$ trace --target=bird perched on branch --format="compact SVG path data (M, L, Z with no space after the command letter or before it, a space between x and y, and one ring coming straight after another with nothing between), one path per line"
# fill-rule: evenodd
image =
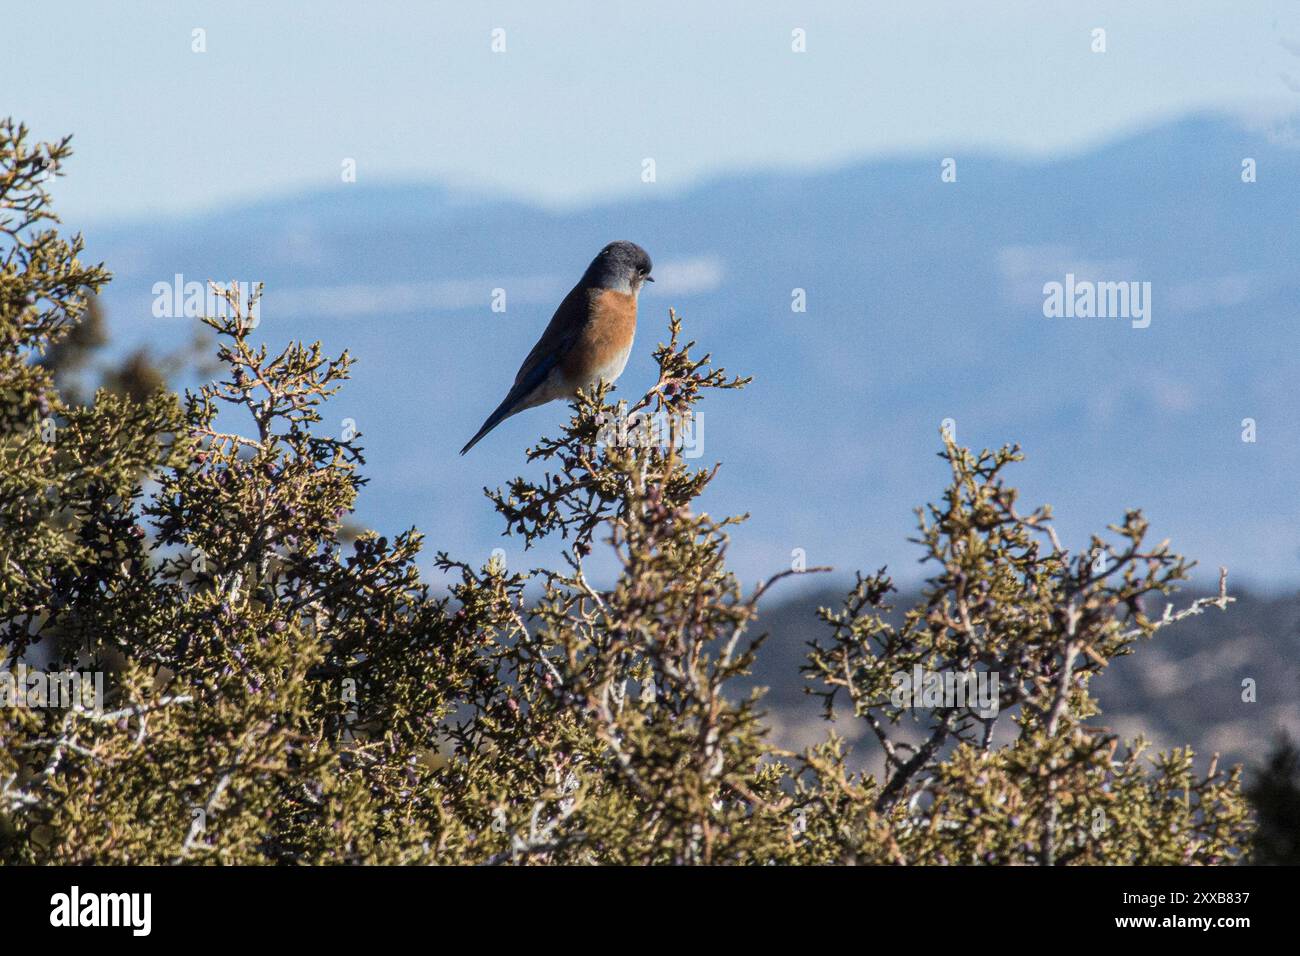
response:
M555 400L571 398L579 388L590 389L600 381L613 383L624 370L632 347L636 324L638 294L645 281L653 281L651 259L644 249L630 241L615 241L604 247L557 309L542 336L522 364L506 397L459 454L463 455L500 422L521 411Z

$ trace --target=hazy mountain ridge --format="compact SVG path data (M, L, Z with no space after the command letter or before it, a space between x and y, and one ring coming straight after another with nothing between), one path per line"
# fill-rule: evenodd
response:
M1019 441L1030 461L1009 474L1030 501L1053 501L1068 545L1141 505L1161 535L1210 569L1226 563L1239 580L1284 586L1299 573L1300 502L1283 477L1300 472L1300 420L1293 414L1300 359L1295 211L1300 208L1300 155L1276 134L1197 116L1053 162L1029 164L956 152L958 181L940 182L940 156L870 161L824 172L747 174L676 190L668 181L644 186L645 197L566 212L464 195L433 185L341 184L329 191L208 212L185 221L90 230L87 253L118 272L106 303L120 345L188 337L190 321L150 316L156 282L234 278L267 282L261 332L271 344L299 336L357 356L356 379L331 408L364 432L372 482L362 499L361 520L389 532L415 523L438 546L473 558L503 544L512 562L545 563L512 549L478 492L521 470L523 447L563 420L558 405L517 416L463 460L454 453L497 401L558 300L596 249L611 238L634 238L650 250L665 280L644 298L638 344L620 388L626 396L650 384L651 352L670 304L685 313L688 333L730 369L756 376L746 393L721 396L706 405L704 461L725 463L707 501L713 511L753 513L730 553L746 579L786 565L794 548L836 567L913 567L910 508L939 493L946 475L934 457L940 421L954 418L959 442L979 447ZM1134 330L1125 319L1044 319L1040 288L1070 271L1107 280L1153 283L1152 326ZM1258 183L1240 182L1241 159L1257 162ZM505 315L490 311L492 288L510 295ZM1247 416L1258 421L1258 443L1239 440ZM807 313L791 312L793 289L806 290ZM328 315L313 313L311 302L337 305Z

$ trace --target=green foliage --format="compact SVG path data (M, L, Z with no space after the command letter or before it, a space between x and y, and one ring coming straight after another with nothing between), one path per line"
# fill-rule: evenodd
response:
M841 612L823 611L833 638L813 647L806 670L831 715L837 698L846 698L854 716L867 722L886 754L883 782L861 781L854 797L902 828L894 834L900 861L952 863L1184 863L1235 860L1247 826L1238 772L1194 777L1190 752L1158 756L1156 775L1147 776L1139 760L1144 743L1129 747L1086 723L1098 710L1087 689L1090 679L1139 641L1184 617L1231 602L1226 592L1152 621L1142 612L1143 598L1171 593L1189 566L1164 543L1148 546L1146 521L1135 511L1111 529L1119 544L1093 537L1088 550L1071 558L1052 528L1050 508L1020 513L1016 491L1003 483L1002 471L1022 457L1015 448L976 454L948 443L943 451L952 479L942 504L919 512L919 541L934 572L917 607L907 612L901 627L889 626L882 612L892 584L883 572L860 580ZM995 714L966 701L952 706L918 707L910 696L896 697L897 675L917 672L998 675ZM816 772L846 786L840 761L833 756L812 761ZM870 848L848 838L833 859L870 859ZM843 812L823 784L811 797L833 817Z
M683 342L677 316L655 354L660 379L630 410L601 391L577 397L569 425L528 452L544 472L488 494L510 535L564 540L560 569L515 570L436 556L451 594L435 598L416 570L419 534L348 536L343 525L365 481L359 437L322 434L320 407L347 377L351 359L293 343L276 355L249 340L250 302L229 291L222 314L205 319L219 337L217 379L180 399L163 389L100 389L87 404L65 400L45 355L66 339L108 274L77 262L80 244L34 228L50 220L40 175L67 155L67 143L28 151L24 130L2 126L0 142L0 227L7 241L0 300L0 656L109 674L104 707L0 707L0 861L34 863L469 863L1224 862L1238 858L1250 835L1237 773L1195 775L1189 752L1148 759L1095 727L1088 681L1113 658L1179 617L1146 618L1142 597L1168 593L1187 568L1165 545L1149 546L1139 513L1112 529L1118 542L1072 557L1055 539L1046 510L1020 513L1000 474L1019 454L944 447L953 478L942 503L921 514L920 542L935 570L922 602L897 628L886 623L887 576L862 577L841 610L824 612L830 638L812 649L806 673L832 718L867 721L886 753L883 773L859 769L837 735L801 754L778 751L765 736L759 698L732 690L759 648L750 632L762 597L788 570L747 592L725 566L729 526L694 507L717 469L694 469L672 442L623 440L627 418L653 416L684 429L710 391L743 387ZM998 718L965 703L916 708L892 701L896 673L913 669L999 673ZM586 570L597 551L614 562L612 583L597 587Z

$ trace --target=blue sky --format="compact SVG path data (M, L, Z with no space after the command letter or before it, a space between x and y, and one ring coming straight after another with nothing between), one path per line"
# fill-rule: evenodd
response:
M1213 3L861 2L777 3L385 3L142 2L113 4L66 2L8 5L0 48L0 112L25 119L42 138L74 132L78 156L59 188L60 209L75 223L188 211L337 183L344 159L356 159L358 181L425 179L568 206L650 189L680 189L714 174L769 168L821 168L868 156L978 149L1025 157L1061 154L1187 112L1213 108L1268 115L1300 105L1300 4L1289 2ZM806 30L806 53L791 52L791 30ZM645 157L657 163L653 187L640 181ZM1106 53L1092 53L1092 30L1106 30ZM493 29L505 30L505 53L491 52ZM205 30L206 53L192 52L194 29Z

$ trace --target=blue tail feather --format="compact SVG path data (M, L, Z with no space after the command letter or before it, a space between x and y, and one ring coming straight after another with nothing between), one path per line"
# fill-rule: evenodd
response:
M513 386L507 396L485 422L479 430L460 452L462 456L499 423L519 410L518 406L520 402L542 384L558 361L557 357L553 354L540 362Z

